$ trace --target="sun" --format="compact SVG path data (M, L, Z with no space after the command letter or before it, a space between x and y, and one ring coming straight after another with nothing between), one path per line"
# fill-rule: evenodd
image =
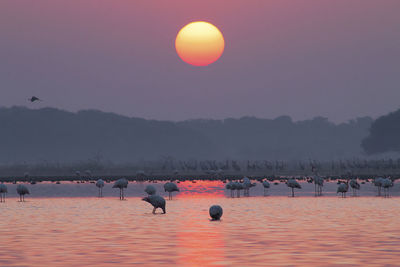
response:
M219 29L211 23L203 21L196 21L188 24L181 29L178 34L175 41L175 46L177 53L182 60L187 63L196 66L206 66L218 60L224 51L225 43L223 35Z

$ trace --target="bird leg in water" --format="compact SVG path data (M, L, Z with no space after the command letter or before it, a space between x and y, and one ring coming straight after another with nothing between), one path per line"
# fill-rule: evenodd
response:
M291 190L292 188L292 197L294 197L294 188L292 186Z
M155 214L156 208L153 208L153 209L152 213Z

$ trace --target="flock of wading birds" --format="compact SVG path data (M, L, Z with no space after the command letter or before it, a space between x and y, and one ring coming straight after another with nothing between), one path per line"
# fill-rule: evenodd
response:
M256 186L256 183L252 183L249 178L245 177L240 181L230 181L226 184L225 188L230 191L231 197L235 197L235 190L237 197L240 197L241 190L243 190L243 196L250 196L250 188ZM153 215L157 209L160 208L165 215L166 211L166 202L164 198L157 194L156 188L152 185L147 185L144 191L149 195L141 200L150 203L153 207ZM353 196L357 196L357 192L362 187L356 179L350 179L346 180L338 180L337 194L340 193L343 199L351 186ZM372 182L378 189L378 196L389 197L389 189L394 186L394 181L390 178L385 178L379 177L372 180ZM307 178L307 183L314 183L315 187L315 196L322 196L322 190L324 183L324 178L319 176L315 176ZM119 199L124 201L124 190L128 185L128 179L122 178L114 182L113 188L117 188L120 189ZM172 200L172 193L180 191L176 183L170 182L164 183L164 189L169 195L169 200ZM210 215L213 220L219 220L221 217L223 212L221 207L217 205L213 205L209 211ZM286 185L291 189L291 196L294 197L294 189L300 189L302 188L299 182L295 178L290 178L286 181ZM30 193L28 188L23 184L18 184L16 190L20 197L20 202L25 201L25 195ZM8 193L8 188L4 183L0 183L0 202L5 202L6 193ZM98 189L98 196L103 197L103 188L106 184L102 179L98 179L95 184ZM270 183L266 180L260 180L260 181L264 188L264 196L267 196Z

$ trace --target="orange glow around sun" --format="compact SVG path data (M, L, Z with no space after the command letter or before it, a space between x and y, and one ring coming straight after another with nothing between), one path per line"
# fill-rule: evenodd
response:
M216 27L210 23L202 21L198 21L187 24L180 30L176 38L175 44L176 50L180 58L185 62L195 66L205 66L217 61L224 51L225 42L221 31Z

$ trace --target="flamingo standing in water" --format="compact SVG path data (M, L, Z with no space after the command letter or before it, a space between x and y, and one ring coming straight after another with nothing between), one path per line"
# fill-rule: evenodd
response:
M240 190L244 189L243 188L243 185L242 184L238 182L234 182L234 188L237 192L237 197L240 198Z
M265 180L265 181L262 182L262 184L264 188L264 196L266 196L269 188L270 188L270 183L269 182Z
M26 194L30 194L29 190L28 189L25 185L19 184L16 189L17 192L20 196L20 202L21 202L25 201L24 197Z
M252 184L249 178L245 177L244 176L243 183L244 194L243 192L244 196L250 196L249 189L250 191L250 188L255 186L255 184Z
M96 187L100 188L99 189L99 193L98 196L101 197L103 197L102 191L105 184L103 180L102 179L98 179L96 183Z
M168 183L164 184L164 188L165 192L168 192L169 194L169 200L172 200L172 192L178 192L180 191L178 187L175 183L171 182L166 182Z
M324 179L323 178L319 176L315 176L313 179L315 184L315 196L322 196L322 188L324 183Z
M350 182L350 187L351 187L353 192L353 196L357 196L357 190L360 190L360 185L357 181L356 179L351 179Z
M124 196L124 188L127 188L128 184L128 180L124 178L120 178L122 179L119 179L114 183L113 188L119 188L120 190L120 200L124 200L125 199Z
M158 195L156 195L152 194L154 195L149 195L149 196L142 199L142 200L147 202L151 204L153 206L153 210L152 212L154 215L157 208L161 208L163 210L163 214L167 213L166 212L166 202L164 198Z
M7 192L8 194L8 190L6 185L2 183L0 185L0 202L5 202L6 194Z
M375 178L373 182L376 187L378 187L378 196L381 196L381 191L383 178L381 177L377 177L379 178Z
M227 183L225 187L226 189L231 191L231 196L232 198L234 197L234 193L235 187L234 189L234 184L231 180L229 183Z
M221 206L217 205L214 205L210 207L209 212L210 216L214 222L215 221L220 220L220 218L221 218L223 214L223 210Z
M295 179L291 178L286 182L286 183L289 188L290 186L292 193L292 197L294 197L294 188L296 188L301 189L302 187L301 186Z
M337 193L341 193L342 194L342 198L345 198L346 196L346 194L348 190L348 181L346 182L341 182L338 187L337 189Z
M392 180L389 178L386 178L382 179L382 186L384 190L384 195L385 199L386 197L390 197L389 192L389 188L394 186L392 185L394 185Z

